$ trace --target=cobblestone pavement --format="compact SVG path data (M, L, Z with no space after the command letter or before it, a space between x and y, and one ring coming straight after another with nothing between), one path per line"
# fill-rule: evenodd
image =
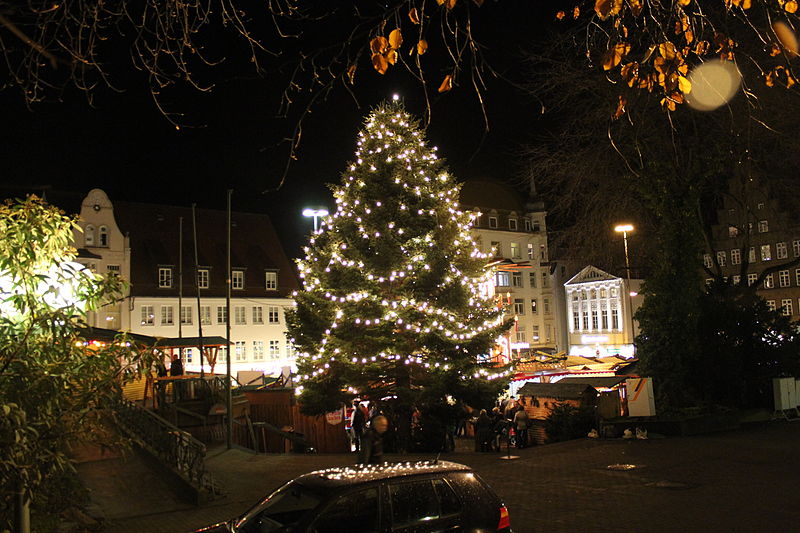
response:
M470 440L459 439L457 452L442 457L472 466L507 503L514 532L586 532L764 531L800 531L800 498L798 484L800 477L800 422L774 422L730 432L691 437L638 440L598 440L586 439L514 451L519 459L501 459L501 454L472 453ZM226 490L226 496L198 507L182 502L138 456L90 461L79 464L79 474L93 493L94 511L104 515L106 533L152 532L181 533L238 515L273 488L304 472L353 463L353 455L257 455L240 450L211 449L207 458L208 468ZM431 459L415 456L388 456L390 460ZM628 470L608 469L612 465L634 465Z

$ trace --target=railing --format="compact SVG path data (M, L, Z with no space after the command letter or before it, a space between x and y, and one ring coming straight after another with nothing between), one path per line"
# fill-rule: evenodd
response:
M168 467L199 491L211 496L220 494L221 490L205 468L206 446L186 432L181 430L156 414L140 407L120 397L113 405L120 428Z

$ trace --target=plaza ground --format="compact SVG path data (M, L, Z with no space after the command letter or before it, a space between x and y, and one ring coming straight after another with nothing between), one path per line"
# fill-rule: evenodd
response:
M554 532L797 531L800 526L800 422L775 421L745 426L741 430L690 437L652 438L647 440L585 439L512 451L519 459L501 459L501 454L474 453L470 440L459 439L457 451L441 458L470 465L494 488L508 507L514 532ZM180 533L236 516L283 482L308 471L354 463L354 455L297 454L261 455L222 448L209 449L206 466L225 489L225 496L200 506L185 503L152 467L138 456L93 458L79 464L79 474L92 493L92 514L102 515L106 533L157 532ZM389 460L432 459L430 455L387 456Z

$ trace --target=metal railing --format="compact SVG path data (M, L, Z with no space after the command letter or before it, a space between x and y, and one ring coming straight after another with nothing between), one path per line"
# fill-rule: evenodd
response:
M220 488L205 467L206 446L187 432L181 430L156 414L120 397L113 405L117 421L122 430L174 472L198 490L210 496L221 494Z

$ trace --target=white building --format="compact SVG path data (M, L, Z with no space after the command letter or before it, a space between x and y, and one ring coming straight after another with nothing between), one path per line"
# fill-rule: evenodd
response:
M633 341L638 331L638 324L633 319L633 315L641 304L642 297L638 294L642 280L628 280L614 276L593 266L587 266L564 284L566 300L566 313L569 335L569 355L596 358L619 356L629 358L634 356L634 346Z
M491 181L473 180L465 183L461 189L460 202L463 210L475 213L473 230L482 251L493 253L496 259L495 274L495 293L515 316L517 323L501 345L504 355L515 358L528 356L537 350L557 351L566 349L565 338L560 332L558 307L547 243L546 211L543 204L534 199L524 202L520 194L508 187Z
M192 210L188 208L120 202L112 203L104 191L95 188L83 199L79 223L83 231L74 236L80 261L99 273L121 276L131 284L123 300L92 313L90 325L98 327L167 338L209 336L226 337L226 269L227 212L197 208L195 215L198 246L195 253ZM268 217L262 214L233 213L231 229L231 330L232 374L254 370L277 376L284 367L294 367L294 354L286 338L284 311L292 305L291 292L299 287L293 267L286 256ZM184 354L184 368L188 371L200 371L199 350L187 349ZM214 373L224 373L226 355L224 348L219 355ZM211 371L206 361L203 370Z

